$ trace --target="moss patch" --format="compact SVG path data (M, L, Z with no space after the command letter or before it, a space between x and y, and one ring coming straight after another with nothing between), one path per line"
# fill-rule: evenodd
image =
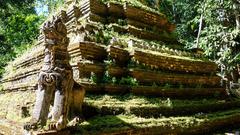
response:
M31 91L19 91L17 92L13 92L2 94L0 94L0 119L6 119L11 120L17 122L23 122L28 121L30 117L22 117L22 107L26 107L29 112L27 113L32 114L33 102L34 104L35 98L35 92Z
M121 5L125 3L126 3L134 7L146 10L160 15L165 17L166 16L160 13L154 9L149 7L144 3L139 0L98 0L101 2L106 3L104 4L111 3L121 4Z
M102 132L110 132L116 130L121 130L135 128L143 128L157 126L167 127L171 126L170 127L178 126L182 128L187 128L192 125L199 125L200 123L205 121L205 119L200 119L192 117L188 117L168 118L157 118L159 119L149 118L149 119L133 116L135 115L120 115L114 116L108 115L110 116L99 117L95 117L89 120L84 122L79 125L81 130L84 132L90 131L91 132L97 132L101 131Z
M155 119L153 118L145 118L137 117L133 115L121 115L113 116L111 115L102 117L98 116L90 119L80 124L78 128L78 133L80 132L84 134L94 134L115 133L120 133L124 131L129 134L132 132L136 134L138 130L145 129L141 130L150 134L153 133L157 134L168 133L182 134L185 133L201 133L213 131L213 130L228 125L226 124L231 124L232 120L240 115L240 110L239 109L218 113L208 114L200 116L178 117L173 117L167 118L163 117ZM237 119L236 122L239 122ZM240 124L236 123L234 124Z
M204 99L182 100L173 100L169 98L158 98L152 97L136 96L129 94L127 95L119 95L121 96L113 95L87 95L85 98L85 107L95 109L95 114L105 115L128 114L134 114L134 115L148 118L151 117L155 117L155 118L163 116L184 116L196 114L200 113L200 114L219 111L224 110L236 108L240 107L240 100L234 100L230 101L213 99Z
M188 105L205 104L210 103L227 102L224 100L211 99L205 100L207 99L197 100L177 100L175 99L173 100L169 98L160 98L154 97L136 96L131 94L128 94L124 95L87 95L85 98L85 102L89 103L90 104L107 105L111 106L114 105L118 105L129 106L127 105L136 106L141 106L160 107L164 107L183 106Z

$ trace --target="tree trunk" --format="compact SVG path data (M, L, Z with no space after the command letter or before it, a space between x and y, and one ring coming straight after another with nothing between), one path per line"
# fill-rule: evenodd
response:
M201 16L199 22L199 28L197 37L196 48L199 48L199 41L202 29L202 26L204 14L206 9L205 0L203 2L203 3Z
M197 37L196 48L199 48L199 41L202 28L203 17L203 13L202 12L200 19L199 28Z
M235 0L233 5L235 17L236 24L236 28L239 29L240 29L240 11L239 13L240 7L240 0Z

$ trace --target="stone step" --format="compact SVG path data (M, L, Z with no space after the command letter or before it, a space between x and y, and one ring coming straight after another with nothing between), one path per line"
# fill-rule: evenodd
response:
M24 133L22 126L22 125L19 124L19 123L4 119L0 119L0 134L3 135L23 135Z
M135 49L134 52L134 60L138 62L139 64L143 64L147 66L152 67L155 69L159 69L164 70L179 72L205 74L214 74L217 70L217 66L214 62L199 60L201 59L194 59L187 57L181 57L167 54L161 53L155 52L157 51L152 51L140 49Z
M138 81L140 85L149 85L151 86L155 84L160 85L165 87L156 87L158 88L150 87L136 87L130 90L132 93L141 94L162 96L179 97L191 97L198 96L203 97L211 95L225 95L224 90L220 86L220 77L216 76L208 75L197 75L185 74L162 72L136 68L129 69L124 67L113 66L100 63L99 64L93 63L84 63L78 62L78 65L73 69L78 71L73 73L80 75L74 75L77 80L82 77L86 77L90 78L91 72L98 76L101 83L101 79L104 75L105 71L108 71L109 75L120 78L130 76L134 78ZM33 84L35 85L39 71L41 67L33 64L33 66L28 68L18 69L17 72L10 74L12 75L5 76L2 80L3 84L5 88L3 89L17 89L21 87L25 88L26 84L23 82L30 82L27 84L31 85ZM119 91L124 92L115 87L109 87L108 91L111 92L115 91L117 94ZM169 85L170 89L166 91L165 85ZM210 87L209 89L205 89L206 85ZM101 54L93 54L95 55L104 56ZM190 93L187 91L191 91Z
M215 74L217 70L217 65L213 62L208 61L204 61L200 59L194 59L190 57L181 57L176 55L172 55L161 53L154 51L146 50L135 48L133 52L133 58L135 62L136 62L152 69L162 70L167 71L171 71L185 73L206 74ZM82 57L91 60L102 60L106 58L107 54L106 49L107 47L96 43L90 42L82 42L78 44L71 45L71 47L69 50L72 55L76 53L81 53ZM116 64L121 66L123 65L127 65L130 60L131 56L127 49L122 48L115 46L109 46L109 55L113 59L114 59Z
M147 24L145 25L154 26L158 28L158 29L162 29L170 33L175 29L175 25L172 24L167 20L166 16L160 13L154 12L149 9L147 9L147 10L140 7L135 7L130 4L126 4L117 2L112 2L102 3L97 0L86 0L88 1L84 1L81 3L80 10L82 14L86 14L90 12L97 15L105 17L107 16L110 17L112 16L120 18L126 18L130 20L134 20L140 22ZM153 21L149 21L149 19L151 20Z
M107 14L107 6L99 1L97 0L86 0L81 2L80 10L83 12L84 12L84 8L86 10L88 10L93 13L96 14L98 14L104 16ZM87 7L89 8L85 8L86 7Z
M197 114L199 113L202 114L213 112L223 111L231 109L235 109L240 107L240 100L216 99L200 99L184 100L165 98L138 96L129 94L121 95L117 95L99 94L101 95L87 94L84 101L84 106L85 110L90 110L96 115L112 115L125 114L138 116L148 118L152 118L152 117L156 118L164 116L168 117L173 116L185 116Z
M66 129L59 131L55 130L43 131L39 131L27 132L28 134L35 135L72 135L70 133L70 129Z
M36 133L33 135L63 135L61 134L67 135L71 134L92 135L147 135L152 134L150 135L169 134L182 134L186 135L201 134L212 134L223 131L236 128L240 125L240 118L239 120L240 112L239 108L234 110L228 110L228 111L197 115L181 117L181 116L177 117L173 117L165 118L167 117L157 118L145 118L139 117L132 115L122 115L124 114L119 115L97 116L91 118L86 120L80 124L75 127L69 127L62 131L48 131Z
M168 88L153 86L133 86L132 88L131 86L130 92L136 95L154 96L163 97L167 97L181 99L201 98L209 98L213 97L218 98L223 98L227 97L227 93L225 89L226 88Z
M165 27L167 31L172 32L175 28L175 26L169 23L165 15L164 14L160 14L152 13L148 11L144 10L128 5L127 5L123 8L125 8L126 16L128 18L145 23L149 25L155 26L159 28L161 28ZM152 21L149 21L150 20Z
M109 48L109 56L113 59L114 59L116 64L120 66L124 66L128 65L129 62L131 58L129 51L126 49L111 45Z
M120 18L125 18L126 17L125 14L123 5L116 3L111 3L111 2L107 4L108 8L108 11L111 16L116 16Z
M161 84L175 84L179 85L196 86L201 86L199 87L205 86L216 87L220 87L220 82L221 78L219 76L213 75L198 75L186 74L172 73L168 73L156 71L142 69L134 68L132 69L130 69L129 73L132 77L137 79L140 83L141 84L154 84L152 83Z
M11 84L4 84L3 87L4 91L26 91L28 90L33 91L37 89L37 82L34 82L37 80L33 80L32 82L21 83Z
M225 129L230 129L239 126L239 111L234 114L228 114L224 116L226 117L220 116L210 116L213 114L207 115L202 115L206 118L196 117L182 117L160 118L156 119L152 118L144 118L126 115L118 115L100 116L89 119L75 127L70 127L64 131L55 131L35 132L34 135L58 135L62 134L66 135L71 134L81 134L85 135L94 134L114 135L119 134L119 135L126 134L148 135L149 134L200 134L204 133L204 134L217 132L221 131ZM218 114L222 114L218 113L212 115Z
M76 43L76 45L71 45L74 46L78 46L78 50L81 52L81 56L86 59L99 61L103 61L107 56L106 47L102 45L92 42L79 42L81 43Z
M24 78L26 78L33 75L38 74L40 69L41 69L41 65L39 64L35 64L37 65L30 66L26 68L21 68L14 72L15 73L8 74L5 76L4 77L1 81L4 82L8 82L13 81L20 80Z
M123 26L115 25L113 24L114 31L118 32L119 33L128 33L138 38L152 41L157 41L164 42L170 44L179 44L175 38L174 37L174 36L168 33L167 34L163 34L163 32L158 32L161 30L156 31L148 30L136 27L133 25L127 24L129 25ZM111 19L108 21L113 22L114 22L113 18L108 18Z
M42 46L36 46L38 47L34 47L28 52L26 52L21 56L15 59L13 63L12 63L15 69L17 70L19 68L24 68L30 66L34 64L38 64L43 60L44 56L44 47Z
M155 86L131 86L127 85L99 84L95 84L80 82L87 92L88 93L93 93L91 94L98 93L118 94L123 94L130 93L141 96L148 96L161 97L179 99L185 99L204 98L221 98L219 99L225 98L228 96L226 90L223 88L170 88Z
M145 118L139 117L132 115L123 115L125 114L118 115L96 116L91 118L80 124L71 132L74 134L80 133L83 135L91 135L95 134L100 135L146 135L153 134L151 135L164 134L185 134L183 135L190 134L209 134L218 131L235 127L240 125L240 112L239 108L234 110L227 110L222 112L218 112L206 114L198 114L190 116L184 116L172 117L166 118L167 117L156 118Z
M127 31L131 34L141 39L151 40L162 41L168 43L175 43L175 44L179 42L169 34L158 33L142 29L134 27L134 26L129 25L127 28Z

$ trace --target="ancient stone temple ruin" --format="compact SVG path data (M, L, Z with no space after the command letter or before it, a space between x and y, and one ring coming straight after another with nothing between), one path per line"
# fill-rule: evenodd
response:
M140 2L127 1L123 2L116 0L107 1L97 0L84 0L66 4L54 17L50 17L46 22L36 44L20 57L8 65L7 72L1 81L3 89L0 95L0 134L24 134L23 124L34 121L26 125L36 134L111 134L142 134L193 134L213 132L228 127L240 125L240 101L233 99L229 100L226 90L221 85L221 79L217 74L218 68L215 63L206 59L200 54L188 51L178 42L174 33L175 25L167 20L166 16L148 7ZM48 113L57 118L50 122L55 128L44 127L31 129L35 122L45 125L49 119L47 117ZM61 114L64 121L59 128L55 125L61 116L55 114L59 112L58 103L67 111ZM71 126L71 121L75 115L85 119ZM46 85L40 80L45 76L48 81L54 80L54 85ZM66 99L62 100L58 87L64 91ZM49 93L38 93L41 89L48 90ZM52 78L51 73L58 74ZM36 98L34 92L39 94Z

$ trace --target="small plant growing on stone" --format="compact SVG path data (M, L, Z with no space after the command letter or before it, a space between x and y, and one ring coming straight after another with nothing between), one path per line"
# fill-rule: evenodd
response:
M157 87L158 85L154 82L153 81L152 87Z
M4 89L3 85L0 85L0 91L3 91Z
M166 102L167 106L171 107L172 105L172 100L171 102L170 98L167 98Z
M98 83L98 81L97 77L95 73L91 72L90 81L94 83Z
M165 89L167 89L171 88L171 84L166 83L164 86Z
M116 77L112 77L112 81L111 79L112 83L113 84L115 84L113 85L117 84L118 81Z
M123 78L125 77L121 78L121 80L119 82L120 85L125 85L134 86L138 86L138 80L137 82L136 78L134 78L127 76L129 77Z
M181 83L179 86L179 89L183 89L184 87L183 83L182 85Z
M109 74L107 70L104 74L103 78L102 82L103 80L103 83L112 83L112 78Z
M199 89L202 88L202 84L197 84L196 87L197 88Z
M127 21L122 19L118 19L118 24L122 26L123 26L127 25Z

